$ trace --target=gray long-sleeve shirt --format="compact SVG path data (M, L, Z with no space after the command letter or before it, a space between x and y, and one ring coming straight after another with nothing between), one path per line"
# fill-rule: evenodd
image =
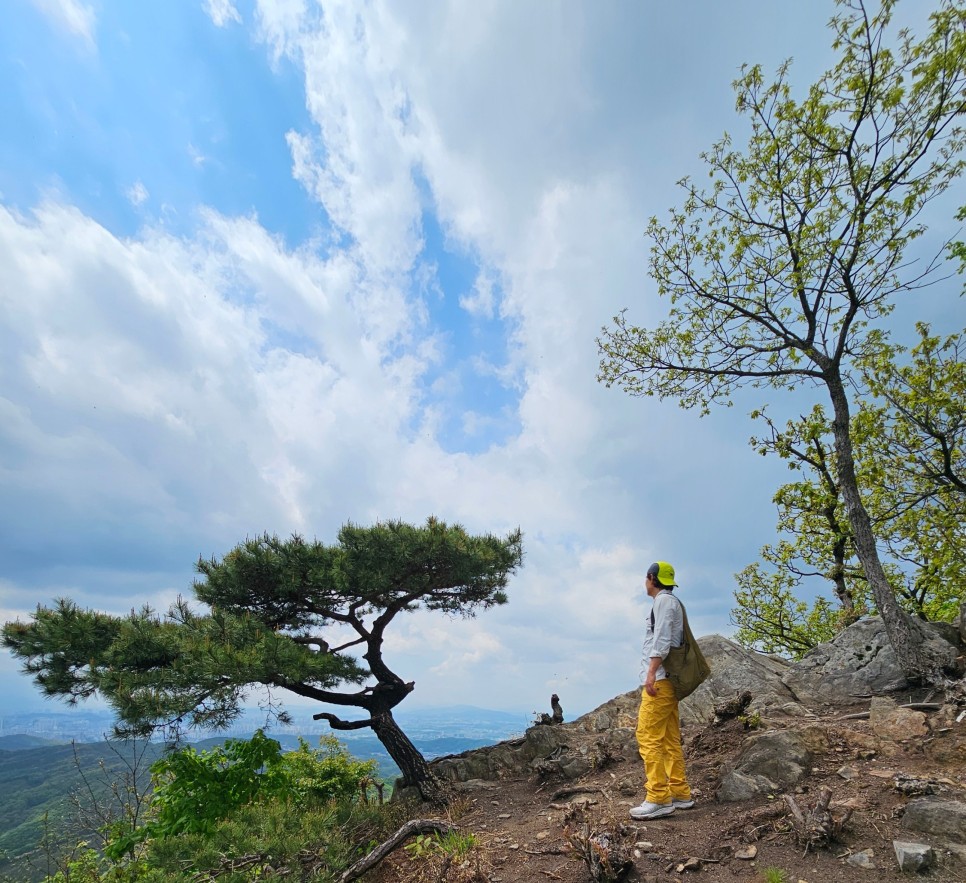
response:
M651 658L657 656L665 658L671 648L681 646L684 641L683 618L683 606L668 590L661 590L653 599L653 628L650 616L647 616L640 677L641 683L645 681ZM655 680L667 678L662 664L656 672Z

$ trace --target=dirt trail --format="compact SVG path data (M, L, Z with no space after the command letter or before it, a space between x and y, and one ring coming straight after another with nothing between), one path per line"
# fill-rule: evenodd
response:
M901 829L902 809L913 796L896 789L896 774L931 785L945 799L966 801L966 764L947 760L964 756L965 725L934 734L928 757L921 740L896 743L892 756L867 748L874 736L867 720L842 721L847 708L809 723L826 729L829 750L816 756L812 772L792 796L803 809L814 805L824 786L832 790L832 809L839 817L851 808L852 818L839 843L806 853L790 829L788 808L779 794L739 803L720 804L714 798L721 766L735 759L747 733L736 720L685 735L685 753L697 806L648 823L633 822L627 810L643 800L642 764L620 758L575 782L538 782L526 777L473 785L455 800L450 814L464 832L473 833L479 846L466 856L447 861L446 857L398 851L374 876L382 882L448 880L457 883L517 883L552 880L579 883L591 880L586 865L572 847L571 836L607 831L634 859L627 881L753 881L825 883L922 879L938 883L966 883L966 846L960 856L937 847L938 866L918 876L899 872L892 840L931 842L931 838ZM848 857L871 849L871 868L855 867Z

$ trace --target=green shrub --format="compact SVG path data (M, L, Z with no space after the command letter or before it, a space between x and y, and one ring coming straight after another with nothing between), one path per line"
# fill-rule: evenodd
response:
M146 833L161 838L189 833L203 833L211 830L216 822L227 817L236 809L260 801L303 801L310 798L319 801L343 798L360 792L360 783L372 774L376 762L357 761L333 736L320 739L320 749L313 749L301 738L298 751L283 753L277 740L267 738L260 729L248 740L228 740L224 747L199 752L189 747L164 757L152 766L155 819L146 826Z

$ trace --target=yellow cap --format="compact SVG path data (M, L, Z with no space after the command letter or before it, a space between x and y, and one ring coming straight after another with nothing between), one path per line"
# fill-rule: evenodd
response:
M675 581L675 572L673 567L670 563L663 561L659 561L652 564L647 570L647 574L655 578L658 583L666 587L674 587L678 585Z

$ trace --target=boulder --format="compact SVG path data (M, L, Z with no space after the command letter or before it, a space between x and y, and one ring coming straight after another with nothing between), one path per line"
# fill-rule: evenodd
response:
M902 827L907 830L922 832L934 836L945 837L957 843L966 844L966 803L958 801L927 797L909 801L902 818Z
M926 715L922 712L900 707L890 698L877 696L872 698L870 706L870 722L874 731L880 738L901 741L908 739L923 739L929 736L930 732L927 722Z
M775 730L755 735L747 738L737 762L723 770L716 796L720 802L729 802L748 799L759 794L783 791L795 786L811 768L811 754L801 734L794 731Z
M745 691L751 692L753 699L747 710L748 714L802 716L807 714L807 710L799 704L790 689L782 682L790 666L786 660L748 650L719 635L710 635L697 640L711 667L711 675L701 686L681 703L680 709L682 726L708 724L714 720L714 707Z
M830 705L847 705L872 695L888 693L901 689L907 685L907 679L897 660L886 633L881 616L863 618L842 631L831 642L817 646L800 660L790 666L782 681L796 697L807 698ZM959 651L936 630L926 624L926 641L935 655L947 659L951 666Z

